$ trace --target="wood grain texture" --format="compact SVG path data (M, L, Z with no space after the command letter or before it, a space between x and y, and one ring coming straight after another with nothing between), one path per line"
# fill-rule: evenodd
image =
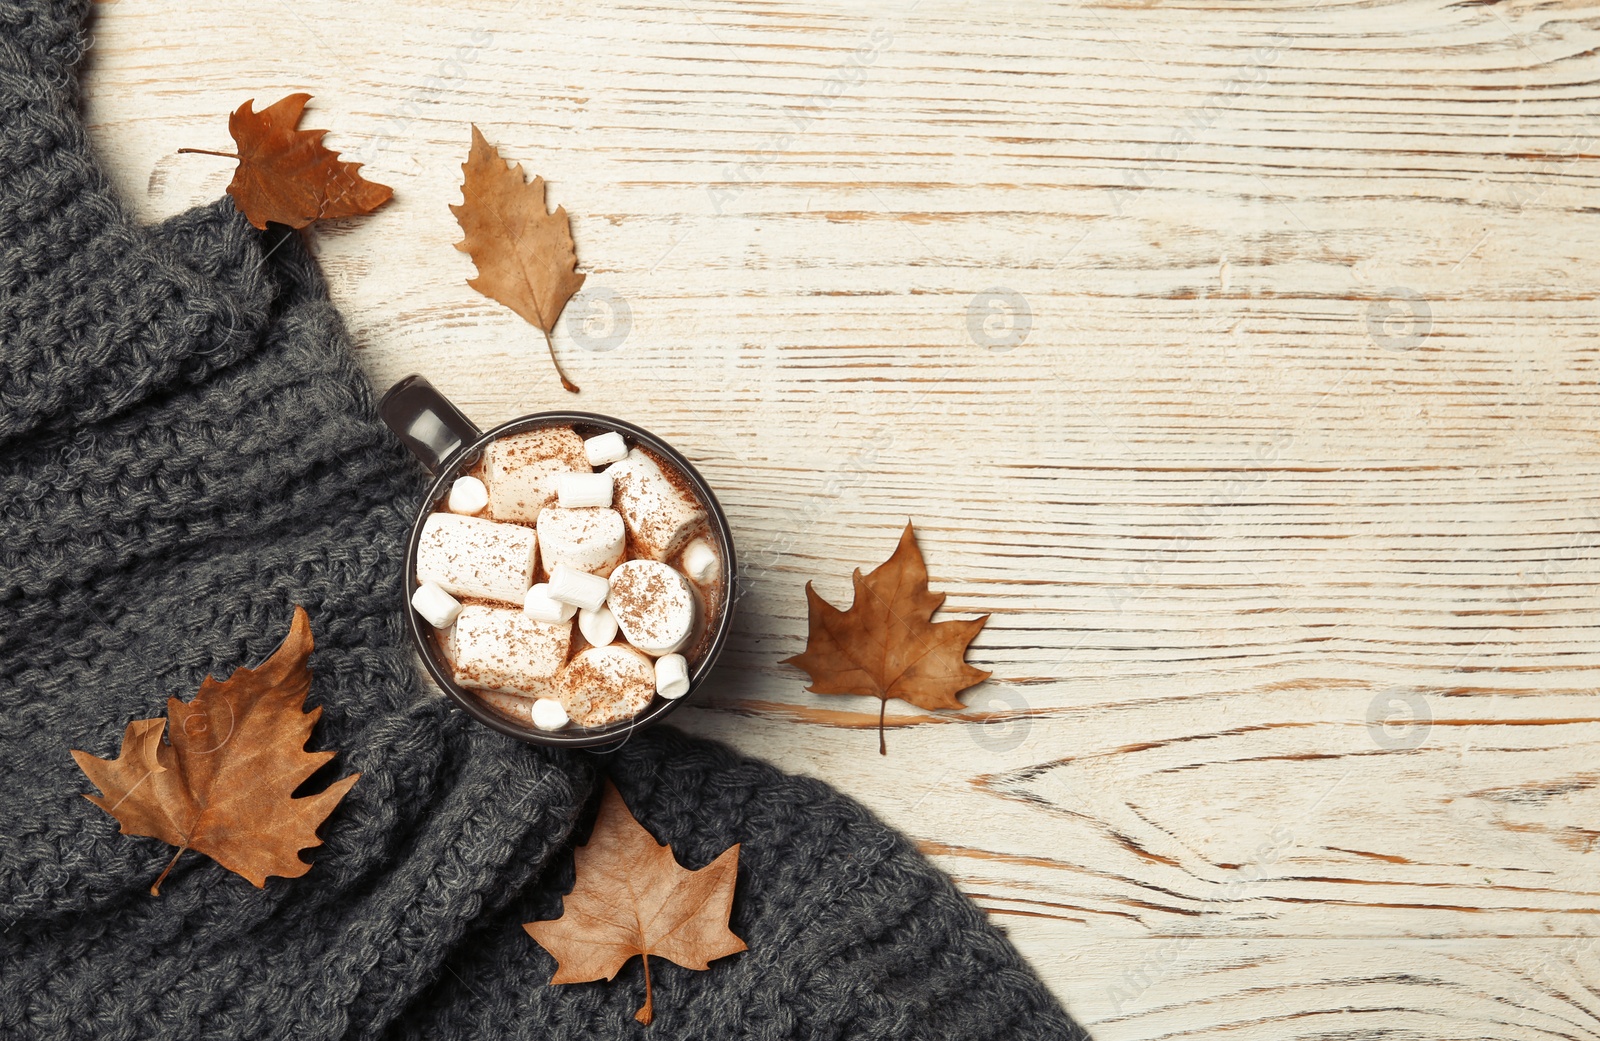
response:
M1600 230L1600 6L1535 1L1366 3L1339 0L795 5L763 0L644 0L628 3L123 0L100 8L86 101L97 139L128 203L151 220L221 194L230 164L175 149L227 146L225 114L245 98L313 92L308 121L397 196L377 217L320 227L311 237L375 384L421 370L483 423L565 404L534 329L472 291L451 212L473 121L571 212L585 284L555 336L585 408L641 422L695 458L728 508L745 563L738 629L713 685L677 718L691 729L835 783L911 834L1009 933L1098 1039L1600 1038L1600 698L1600 449L1596 436ZM803 646L806 579L843 607L851 569L883 561L909 517L951 614L994 613L971 658L996 674L954 715L890 705L889 757L875 755L876 701L813 696L783 659Z

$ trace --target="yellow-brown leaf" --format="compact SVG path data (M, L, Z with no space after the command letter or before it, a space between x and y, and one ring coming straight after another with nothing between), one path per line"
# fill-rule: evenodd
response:
M466 237L455 247L471 256L479 275L467 284L485 296L504 304L544 333L547 343L567 302L582 287L586 276L576 272L576 257L569 219L564 207L548 213L543 177L526 182L521 164L509 165L474 124L469 158L463 165L463 204L450 206ZM577 393L577 389L555 363L564 388Z
M575 851L576 883L564 900L561 918L523 924L526 931L558 961L553 985L611 979L633 955L643 956L646 985L645 1002L635 1017L643 1024L651 1022L653 1007L648 958L652 953L690 969L707 970L710 961L745 950L747 945L728 928L736 878L739 844L730 847L705 867L694 871L679 866L669 847L658 843L631 814L616 788L607 780L600 812L588 842Z
M807 689L815 693L871 695L884 701L895 697L926 709L959 709L965 706L954 695L991 675L966 663L965 650L990 616L967 620L930 621L945 596L929 591L927 571L909 521L892 556L865 577L858 567L853 573L854 600L847 612L834 608L807 583L809 632L806 650L783 661L807 671L812 683ZM882 716L880 708L880 753L887 753L882 734Z
M358 173L361 164L342 161L321 143L327 130L298 130L297 125L310 94L295 93L256 113L252 101L247 101L229 117L229 130L237 145L239 165L227 190L240 211L260 230L270 222L301 228L316 220L368 214L392 198L392 188L366 180Z
M295 789L337 753L304 751L321 709L303 710L311 679L307 663L313 644L307 612L297 606L288 636L267 661L257 668L240 668L222 682L208 676L191 702L168 699L168 717L132 721L127 727L118 759L107 760L73 749L74 760L102 793L85 797L118 819L123 834L152 836L183 849L195 849L262 888L267 876L298 877L310 869L298 851L321 844L316 831L360 775L345 776L317 794L293 799ZM168 720L172 727L170 744L161 739Z

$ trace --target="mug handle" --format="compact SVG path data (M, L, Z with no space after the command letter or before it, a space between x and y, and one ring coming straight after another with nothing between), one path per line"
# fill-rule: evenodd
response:
M437 473L463 446L476 442L483 434L458 408L440 393L421 374L412 374L398 381L384 393L378 404L378 410L385 423L431 475Z

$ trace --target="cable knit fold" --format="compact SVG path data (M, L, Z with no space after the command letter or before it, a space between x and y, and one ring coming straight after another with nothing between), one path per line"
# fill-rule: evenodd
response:
M521 921L557 915L572 874L570 850L593 818L600 774L614 778L639 819L692 867L743 842L732 924L750 949L699 972L656 966L656 1038L1084 1038L985 916L909 845L849 798L709 743L656 727L604 756L527 747L477 724L421 684L404 626L403 552L425 476L381 423L320 274L296 232L253 229L225 198L146 228L128 217L96 162L76 106L86 0L0 0L0 980L0 1038L374 1041L645 1036L632 1017L642 985L636 960L610 983L549 986L554 961L522 932ZM129 720L163 715L167 697L192 698L202 679L261 661L284 636L295 604L307 608L315 640L309 701L323 710L309 747L337 749L336 771L362 775L324 826L307 875L254 886L198 853L184 853L156 898L147 890L174 851L155 839L122 835L115 820L81 797L93 789L67 750L114 756Z
M40 428L84 423L117 415L153 394L198 381L247 354L260 339L275 289L260 238L245 222L230 218L231 201L224 200L151 231L127 220L90 153L86 132L65 98L56 97L9 106L0 172L0 344L0 444Z

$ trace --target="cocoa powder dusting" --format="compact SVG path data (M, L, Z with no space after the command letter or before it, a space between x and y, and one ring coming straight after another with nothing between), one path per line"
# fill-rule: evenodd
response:
M571 717L579 726L601 726L637 715L654 696L652 676L630 676L628 659L582 654L590 648L573 621L566 659L554 680ZM593 472L582 452L582 437L605 431L599 427L581 434L569 427L557 426L508 435L502 461L564 460L575 472ZM708 651L715 630L711 622L721 614L730 578L725 559L713 580L705 584L689 582L691 592L700 602L694 633L683 652L692 674ZM646 573L643 581L625 582L613 587L613 609L644 618L653 603L670 592L661 576ZM668 483L710 516L693 483L671 459L629 437L627 442L656 464ZM488 484L487 452L482 452L460 470L458 476L472 475ZM684 546L702 537L722 552L709 519L698 524ZM626 537L624 560L648 559L629 529ZM526 725L526 713L514 713L484 697L479 702L500 715ZM505 607L500 602L477 596L459 596L462 606ZM602 507L591 508L595 515L582 517L579 527L584 534L594 533ZM435 648L446 661L447 632L434 631ZM450 483L443 482L440 499L431 505L434 511L443 511ZM536 531L536 521L496 520ZM549 579L541 556L533 582ZM681 549L669 563L682 573Z

